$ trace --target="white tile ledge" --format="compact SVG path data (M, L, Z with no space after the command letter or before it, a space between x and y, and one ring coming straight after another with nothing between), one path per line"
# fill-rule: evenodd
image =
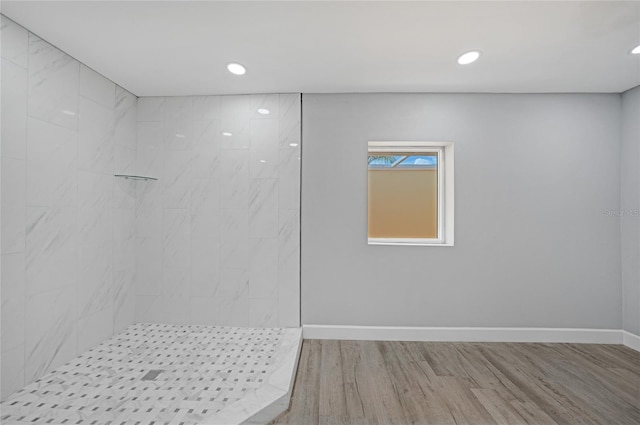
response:
M302 328L286 328L280 345L274 357L276 361L267 374L269 378L265 384L259 388L244 395L243 398L226 407L211 417L204 420L203 425L228 425L232 424L245 425L262 425L268 423L288 408L302 344Z

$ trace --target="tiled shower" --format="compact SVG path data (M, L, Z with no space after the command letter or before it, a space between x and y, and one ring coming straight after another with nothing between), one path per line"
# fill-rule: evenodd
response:
M2 21L2 141L1 150L2 238L2 399L135 323L253 327L258 328L299 327L300 94L278 94L235 96L137 97L3 16ZM113 176L117 174L148 176L158 180L133 180Z
M139 182L136 187L136 321L187 324L218 324L235 326L286 327L299 326L300 96L296 94L269 95L144 98L138 99L136 172L160 178L156 181ZM260 114L257 109L268 110L270 114Z

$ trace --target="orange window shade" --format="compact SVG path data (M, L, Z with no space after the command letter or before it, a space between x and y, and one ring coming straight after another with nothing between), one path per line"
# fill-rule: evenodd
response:
M369 168L368 175L368 238L438 238L438 174L437 167L425 169L381 169Z

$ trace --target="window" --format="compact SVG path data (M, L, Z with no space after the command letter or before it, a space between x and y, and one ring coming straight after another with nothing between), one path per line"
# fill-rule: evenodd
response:
M368 151L368 244L453 246L453 142L369 142Z

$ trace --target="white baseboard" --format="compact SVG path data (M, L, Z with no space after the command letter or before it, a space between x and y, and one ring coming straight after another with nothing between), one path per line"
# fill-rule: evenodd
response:
M385 341L438 341L461 342L519 342L619 344L623 344L623 334L621 330L613 329L537 328L491 328L469 327L397 327L373 326L303 325L303 338L308 339L372 340ZM635 344L640 344L640 338L635 336Z
M634 350L639 351L640 351L640 336L634 334L626 331L622 331L623 337L623 344L628 347Z

